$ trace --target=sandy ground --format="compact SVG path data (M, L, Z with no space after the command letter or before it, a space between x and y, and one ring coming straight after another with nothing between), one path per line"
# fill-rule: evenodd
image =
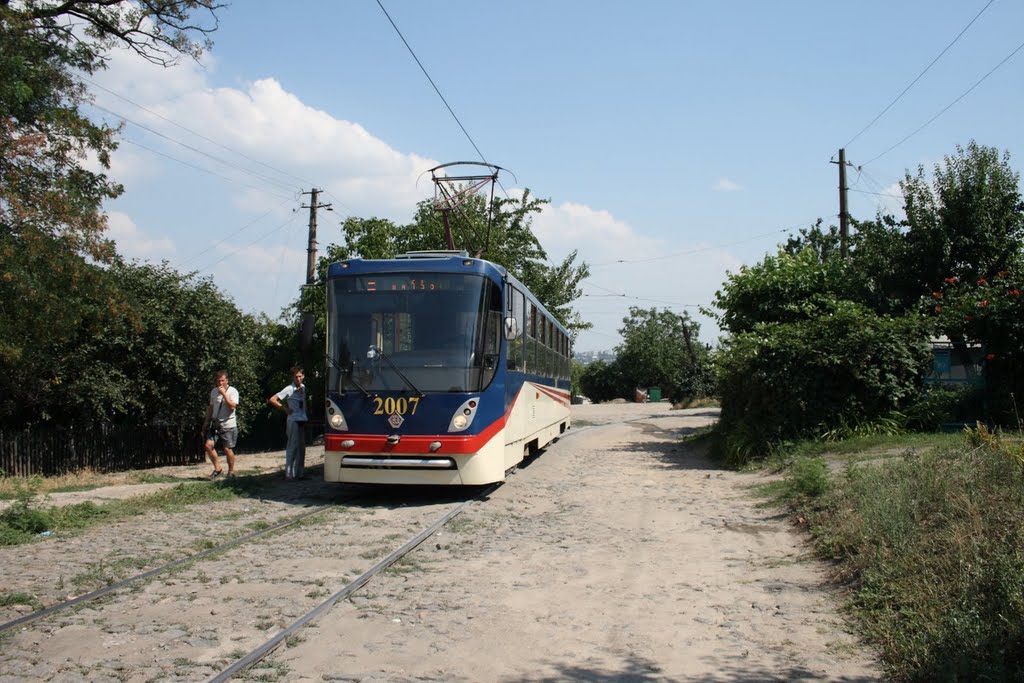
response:
M333 609L245 675L251 680L394 682L413 681L881 681L875 660L845 629L822 565L810 559L806 540L779 510L762 507L750 489L766 476L722 470L678 438L716 418L712 410L672 411L664 404L573 405L574 429L403 561ZM0 641L0 680L205 680L363 571L458 501L438 493L423 497L384 491L367 504L334 511L320 523L234 553L60 619L48 619ZM105 557L177 556L201 539L213 518L222 537L241 530L257 516L266 520L338 497L340 488L309 480L255 500L218 504L197 514L123 522L71 539L57 539L0 551L0 591L35 589L44 605L58 599L68 583L52 581L55 567L64 577Z

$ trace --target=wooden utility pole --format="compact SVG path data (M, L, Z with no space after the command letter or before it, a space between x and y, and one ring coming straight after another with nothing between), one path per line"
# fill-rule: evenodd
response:
M317 252L316 231L317 225L317 209L324 208L333 211L331 204L320 204L317 199L321 190L313 187L310 192L301 193L311 195L311 202L306 208L310 209L307 255L306 281L305 286L310 286L314 284ZM308 351L313 337L314 321L314 316L313 312L305 311L302 316L300 336L300 346L303 351Z
M839 158L838 162L839 170L839 193L840 209L839 213L840 229L840 256L845 259L848 254L849 220L849 216L847 208L847 190L845 148L839 149Z
M310 285L314 283L317 251L316 232L317 226L317 210L320 208L333 209L331 204L322 204L318 203L319 192L323 191L313 187L310 192L301 193L311 195L311 202L307 207L303 204L303 208L310 208L307 256L306 284Z

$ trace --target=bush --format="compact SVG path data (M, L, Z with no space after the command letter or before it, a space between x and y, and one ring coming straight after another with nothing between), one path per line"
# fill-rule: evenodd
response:
M862 306L840 301L833 312L794 322L758 324L752 332L738 334L728 340L717 355L718 387L721 404L720 442L726 462L741 463L750 457L766 455L772 444L789 439L809 438L837 429L855 432L857 427L886 418L918 398L921 381L932 360L920 319L880 316Z

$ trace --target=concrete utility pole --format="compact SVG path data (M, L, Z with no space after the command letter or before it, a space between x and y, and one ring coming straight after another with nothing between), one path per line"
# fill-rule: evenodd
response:
M301 193L311 195L311 201L307 208L306 204L301 207L310 209L307 257L306 284L310 285L314 283L317 251L316 233L317 225L317 209L322 208L332 211L333 209L331 204L322 204L318 203L318 197L321 190L313 187L310 192Z
M303 204L303 208L309 208L310 212L307 255L306 286L314 285L317 251L316 233L317 221L317 209L324 208L333 211L331 204L318 204L318 197L321 190L313 187L310 192L301 193L311 195L311 201L308 207ZM300 337L300 347L305 352L309 350L312 341L314 324L314 314L307 311L302 315Z
M846 164L845 153L845 148L839 149L839 158L838 162L839 170L839 190L840 210L839 214L840 228L840 256L845 259L848 255L849 217L847 206Z

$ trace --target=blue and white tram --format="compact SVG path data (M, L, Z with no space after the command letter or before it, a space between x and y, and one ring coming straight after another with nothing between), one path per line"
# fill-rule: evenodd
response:
M347 260L330 265L327 284L327 337L328 371L324 468L326 481L401 484L478 485L500 481L526 454L543 447L570 427L570 338L565 328L550 315L528 289L501 266L457 252L412 252L391 260Z

